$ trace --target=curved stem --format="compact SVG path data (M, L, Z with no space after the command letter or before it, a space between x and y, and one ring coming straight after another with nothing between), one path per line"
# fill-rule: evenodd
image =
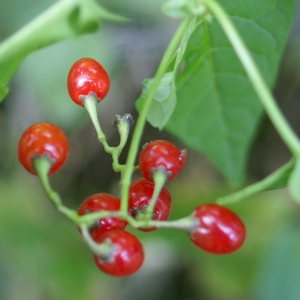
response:
M98 119L97 112L97 106L98 102L94 94L90 93L89 95L84 98L83 103L90 117L96 131L98 140L101 142L106 152L110 153L112 151L112 147L111 147L107 144L106 137L102 130Z
M154 208L161 191L163 187L166 182L168 176L164 168L164 167L156 170L152 173L154 184L154 190L151 198L149 204L145 210L145 218L149 220L151 220L153 214Z
M117 129L119 133L120 139L119 145L116 147L118 150L119 154L120 154L127 142L130 130L130 128L134 123L134 121L131 114L130 113L126 113L124 116L116 115L115 116L113 120L113 124Z
M171 228L189 231L195 225L193 220L190 216L188 217L173 221L160 221L146 220L138 221L126 213L121 212L123 211L104 211L96 212L79 216L76 211L70 209L64 206L57 192L52 189L49 182L48 174L51 164L47 158L41 157L37 157L34 161L34 167L38 174L41 184L47 195L57 210L66 216L70 220L80 227L86 242L94 253L100 256L106 256L110 248L105 245L100 246L93 241L90 236L88 231L88 227L96 222L96 220L110 216L111 217L117 217L128 222L131 226L136 228L140 227L145 228L151 227L164 228Z
M249 186L248 186L241 190L224 197L218 198L216 201L216 203L223 205L231 204L242 200L250 197L260 192L270 189L281 188L286 186L285 181L281 185L281 181L288 180L289 176L295 165L295 160L293 157L289 162L284 165L273 173L268 176L264 179Z
M100 125L97 114L97 106L98 102L94 94L90 93L89 95L84 98L83 103L90 117L96 131L99 142L103 145L105 152L111 154L113 162L112 165L114 171L119 172L122 170L122 166L120 165L118 160L119 156L119 151L117 147L112 147L108 145L105 134L103 132Z
M76 211L72 210L68 208L63 205L59 195L58 194L58 193L53 190L50 185L48 175L47 175L49 170L51 166L51 164L48 159L47 159L43 157L38 157L34 159L34 167L37 173L40 180L42 186L48 197L56 208L59 211L64 214L67 218L76 223L78 223L79 218Z
M190 17L186 17L182 22L173 37L169 45L166 50L158 68L155 74L153 82L150 88L140 112L139 116L137 120L130 147L123 176L122 175L121 182L121 211L127 212L128 203L128 191L130 183L132 171L138 150L139 145L142 134L145 124L147 116L148 111L150 107L154 94L158 85L166 70L171 58L177 47L185 31L188 27L190 21Z
M81 232L84 240L93 253L99 257L101 259L108 259L111 253L114 249L114 247L105 242L100 244L96 243L91 237L88 228L86 224L81 224L80 227Z
M289 125L279 109L266 84L256 65L235 28L221 6L215 0L198 0L203 4L213 13L220 24L242 64L258 96L274 126L276 128L282 139L293 154L298 157L300 156L300 143L296 135Z

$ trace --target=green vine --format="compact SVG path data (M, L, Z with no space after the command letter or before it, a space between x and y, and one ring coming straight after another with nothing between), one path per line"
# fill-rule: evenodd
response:
M150 107L153 96L158 86L161 79L164 75L171 60L173 55L177 48L185 31L187 30L191 20L191 17L186 17L182 22L173 37L161 61L154 77L154 80L151 86L141 109L139 115L133 134L127 159L126 163L126 167L123 175L121 179L121 211L127 211L128 201L128 191L131 179L132 170L137 154L139 145L145 124L147 116L148 111Z

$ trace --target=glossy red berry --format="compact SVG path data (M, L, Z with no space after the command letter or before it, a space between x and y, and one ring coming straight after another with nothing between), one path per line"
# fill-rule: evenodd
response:
M235 251L241 247L245 238L245 228L243 223L236 214L224 207L216 204L204 204L195 208L192 215L194 219L199 223L190 234L190 239L195 245L203 250L213 254L227 254Z
M104 193L99 193L90 196L83 201L78 210L78 215L82 216L89 213L98 212L106 210L107 211L119 211L120 207L120 200L112 195ZM93 238L104 233L108 231L122 229L126 228L127 222L116 217L111 217L101 218L103 219L98 219L95 225L90 230L90 234Z
M50 161L51 165L48 175L50 175L54 173L60 169L64 163L68 155L69 148L67 139L61 129L54 125L50 123L38 123L31 126L24 131L20 138L18 145L18 157L19 161L24 168L29 172L35 175L37 174L34 168L34 159L38 157L45 157Z
M93 92L99 102L104 99L108 92L110 87L110 81L108 75L103 67L96 60L89 58L82 58L77 61L72 65L68 74L67 81L67 86L69 94L72 100L78 105L83 106L83 98Z
M138 219L142 219L146 209L150 202L154 189L154 184L153 182L143 178L141 178L132 182L129 189L128 210L129 214L134 217ZM152 219L162 221L167 219L170 213L171 205L171 199L170 195L166 189L162 188L154 207ZM156 229L156 227L152 227L150 228L138 228L139 230L144 231L152 231Z
M184 165L186 158L186 149L182 150L178 148L170 142L162 140L156 140L146 144L141 151L139 155L139 168L142 176L148 179L152 180L152 172L158 168L163 167L165 171L168 175L167 181L172 180L182 169Z
M116 231L109 231L101 235L97 236L95 241L100 244L101 243L105 243L109 245L111 249L109 256L105 258L99 258L94 253L94 260L98 268L107 274L118 277L131 275L137 271L141 266L143 262L144 258L144 254L142 245L138 239L133 235L125 231L120 230Z

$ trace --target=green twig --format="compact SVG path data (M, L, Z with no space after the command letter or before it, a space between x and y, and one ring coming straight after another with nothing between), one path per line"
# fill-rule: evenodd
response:
M142 134L145 124L147 116L148 111L150 107L154 94L159 84L161 79L164 75L170 61L184 33L188 27L191 19L190 17L186 17L182 22L173 37L169 45L166 50L157 70L154 77L153 82L146 97L142 107L139 114L133 135L127 159L126 163L126 167L123 175L121 179L121 211L126 212L128 205L128 191L130 183L133 168Z
M216 201L218 204L225 205L234 203L243 200L252 196L260 192L270 189L281 188L285 186L289 177L290 173L293 169L295 164L295 159L291 159L291 160L273 173L268 176L264 179L245 188L237 192L231 194L227 196L219 198ZM285 180L286 182L281 183L282 180Z

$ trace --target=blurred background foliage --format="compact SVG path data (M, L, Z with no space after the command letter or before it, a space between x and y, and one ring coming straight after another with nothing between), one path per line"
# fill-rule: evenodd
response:
M292 201L285 189L266 192L243 202L229 206L244 220L247 230L247 241L241 250L228 256L213 256L202 252L189 243L188 237L182 232L162 229L148 234L132 230L142 241L145 247L146 260L141 270L131 277L122 279L112 278L100 273L94 265L90 251L84 244L75 227L54 210L44 194L36 177L31 176L18 165L16 150L18 139L23 130L33 123L46 120L59 125L67 133L71 148L69 158L63 170L51 177L52 185L61 195L66 205L75 209L88 196L97 192L107 192L119 196L118 177L111 169L111 160L97 141L95 132L84 109L73 104L69 99L66 88L66 76L73 62L82 57L92 57L100 61L108 71L112 81L111 90L107 98L98 107L100 122L110 144L118 144L118 135L111 122L114 115L130 112L137 118L134 103L141 92L143 78L152 76L167 44L179 22L162 15L160 7L164 0L143 1L137 0L105 0L100 3L112 11L131 18L132 22L127 25L104 24L99 32L63 42L31 54L21 65L10 84L11 92L0 105L0 299L63 300L89 299L148 300L228 300L254 299L261 300L300 300L300 239L299 206ZM186 167L176 180L168 185L173 201L172 219L188 215L197 204L212 202L218 197L227 194L240 187L229 187L204 156L189 150ZM300 77L299 9L296 14L274 91L276 99L295 130L300 133L299 109ZM249 156L248 179L245 185L263 178L288 160L289 154L268 119L264 116ZM55 2L48 0L0 0L0 42ZM153 139L168 139L181 146L179 142L165 132L146 126L142 144ZM126 148L121 159L126 159Z

